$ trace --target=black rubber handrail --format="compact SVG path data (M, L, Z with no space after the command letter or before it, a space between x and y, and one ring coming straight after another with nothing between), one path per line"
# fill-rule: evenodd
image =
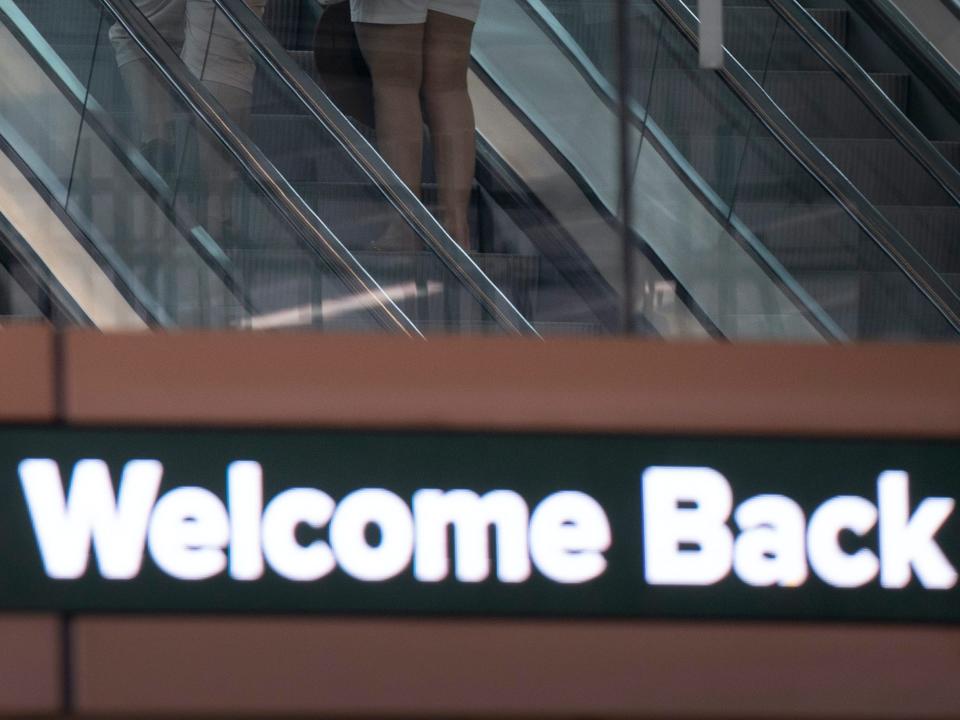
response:
M415 337L423 337L422 333L310 207L262 152L221 108L210 93L187 69L155 29L132 4L123 0L98 0L117 20L163 77L167 80L184 102L201 120L236 160L299 235L307 247L328 263L350 290L372 299L370 312L384 328Z
M730 52L726 51L724 67L715 71L780 143L840 204L865 232L928 299L956 332L960 335L960 298L944 279L892 224L799 128ZM653 0L694 47L698 48L699 22L693 11L680 0Z
M325 128L380 191L391 205L415 231L451 272L503 328L514 334L538 336L537 331L492 281L488 278L467 253L447 232L372 146L302 68L293 62L286 51L242 0L214 0L253 49L292 93L305 110Z

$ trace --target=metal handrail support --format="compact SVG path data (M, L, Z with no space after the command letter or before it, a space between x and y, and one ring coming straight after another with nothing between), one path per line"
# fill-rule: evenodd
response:
M351 290L373 298L371 312L384 327L414 337L423 337L422 333L302 198L263 153L223 111L208 90L193 76L145 17L130 3L119 0L100 0L112 13L158 70L178 92L184 101L203 121L209 129L241 165L315 253L328 263Z
M724 67L715 71L794 158L830 193L865 232L893 261L936 308L956 332L960 335L960 297L929 263L899 232L892 224L799 128L728 50ZM697 48L698 20L694 12L680 0L654 0L693 46Z
M291 60L284 49L242 0L214 0L237 29L309 112L338 142L426 244L499 324L515 334L538 336L537 331L492 281L483 272L470 256L450 235L365 138L304 70Z

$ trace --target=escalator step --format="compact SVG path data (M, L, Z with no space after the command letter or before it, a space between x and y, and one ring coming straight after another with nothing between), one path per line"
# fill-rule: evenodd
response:
M887 261L877 256L880 251L840 207L769 203L738 203L736 213L791 271L813 271L875 269L887 268ZM922 209L900 206L879 206L879 210L916 248L938 272L946 274L960 273L960 237L956 234L960 223L960 207L926 207Z
M889 137L889 133L877 118L838 77L829 72L769 72L763 87L805 133L815 137ZM742 106L733 103L731 91L712 75L705 75L702 71L662 70L655 76L652 88L643 87L641 91L645 97L649 91L649 108L655 121L670 134L699 132L743 133L753 119ZM884 91L902 108L906 106L909 76L896 74L877 74L872 77Z
M272 0L266 4L263 19L264 25L268 28L273 36L286 48L298 48L300 40L301 8L303 4L300 0Z
M785 26L764 0L754 5L726 4L725 44L741 64L751 70L762 69L823 70L825 65L815 52ZM652 68L689 68L697 66L696 51L672 26L662 26L663 15L652 0L630 3L632 17L631 32L634 55L632 67L640 76ZM577 0L547 0L546 5L604 75L611 81L616 80L616 59L611 38L611 29L615 21L614 3ZM809 12L842 46L847 42L848 13L844 10L816 9Z
M832 202L821 187L778 142L768 137L753 138L744 153L744 137L688 136L674 137L674 143L691 165L722 197L729 198L735 195L742 202ZM815 142L839 169L844 172L870 201L879 205L907 205L938 206L948 204L944 191L895 140L814 138ZM956 143L937 142L933 144L947 156L957 152Z
M725 4L725 44L742 65L752 70L760 68L821 69L824 63L815 52L780 19L776 12L764 2L759 6L750 6L728 0ZM808 12L842 46L846 46L848 31L848 11L841 9L815 9Z

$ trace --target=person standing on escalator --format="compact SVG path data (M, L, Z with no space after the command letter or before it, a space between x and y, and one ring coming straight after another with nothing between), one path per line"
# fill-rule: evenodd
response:
M424 118L430 129L438 187L440 220L452 237L466 250L471 246L468 211L475 168L475 118L467 87L467 76L473 30L480 9L480 0L350 0L351 14L360 48L372 76L378 149L399 176L419 198L422 193L422 143Z
M249 124L256 67L247 45L231 22L212 0L133 0L134 4L182 60L194 76L200 80L239 127L246 132ZM174 120L175 107L171 91L162 81L134 39L117 23L111 27L109 34L120 72L140 128L140 142L143 155L160 174L168 179L177 171ZM207 229L217 239L230 222L230 201L235 174L233 165L224 161L217 147L208 141L199 143L199 162L206 180ZM268 0L245 0L248 6L261 18Z

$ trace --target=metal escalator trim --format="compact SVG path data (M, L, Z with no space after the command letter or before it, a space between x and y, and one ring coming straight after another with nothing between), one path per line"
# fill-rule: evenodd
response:
M86 123L171 223L195 250L197 254L248 312L253 312L253 306L237 279L236 272L227 256L199 224L182 207L178 208L172 191L135 146L126 139L126 134L116 126L111 116L85 88L83 84L12 0L0 0L0 11L13 26L11 30L19 39L24 49L83 117ZM85 237L88 247L101 255L111 268L138 297L137 303L143 305L152 317L152 323L171 328L175 323L158 303L136 279L133 273L103 239L94 239L95 233L85 233L77 228ZM41 181L54 190L48 178ZM36 164L30 161L29 166L36 170Z
M41 194L22 173L20 167L4 153L0 153L0 213L4 219L29 246L30 253L82 311L97 328L124 330L147 328L147 323L131 305L98 262L91 256Z
M57 200L57 191L65 189L37 156L27 154L31 149L21 142L20 152L15 149L17 133L6 126L6 122L0 118L0 153L19 170L21 176L43 202L48 210L84 250L92 262L100 268L103 274L109 277L114 287L148 327L169 328L176 324L166 311L107 242L82 227L83 218L78 219L70 214ZM47 268L46 274L57 275L56 262L60 258L53 256L48 263L36 249L28 251L24 248L19 253L30 256ZM19 229L14 228L26 243L30 241ZM95 321L89 313L85 312L90 323ZM66 243L61 243L60 247L69 247ZM37 212L45 212L41 206Z
M960 335L960 298L928 262L899 232L892 224L799 128L736 59L726 50L724 66L716 72L792 156L828 191L867 234L895 263L936 308L956 332ZM681 0L653 0L694 47L698 47L698 18Z
M21 278L17 278L17 282L32 300L42 294L46 302L34 302L38 309L49 307L50 313L40 311L48 321L53 321L53 308L71 326L89 327L93 325L93 321L77 301L65 288L54 273L42 261L30 243L17 229L6 216L0 213L0 268L12 276L10 269L11 264L15 263L25 269L29 278L29 286L25 285Z
M867 106L893 135L939 184L956 203L960 206L960 173L933 145L881 89L861 66L796 0L766 0L780 16L843 80Z
M828 338L842 342L849 341L849 337L736 214L733 210L698 173L640 103L631 97L624 103L628 119L639 129L646 131L645 139L651 142L658 153L680 176L684 184L711 213L714 217L761 265L772 279L803 308L805 316ZM524 6L541 26L554 40L578 69L584 78L595 90L600 98L612 108L618 109L618 93L563 26L541 0L526 0Z
M329 264L351 291L371 298L373 302L369 309L384 328L400 332L408 336L422 338L423 334L310 207L264 154L222 110L210 93L191 74L154 28L136 8L121 0L99 0L117 19L160 73L255 182L283 216L298 232L308 248Z
M248 42L297 98L308 112L324 126L384 195L390 203L417 232L430 248L501 326L516 334L538 336L537 331L492 281L483 272L470 256L447 232L348 119L302 69L292 62L282 47L242 0L214 0Z

